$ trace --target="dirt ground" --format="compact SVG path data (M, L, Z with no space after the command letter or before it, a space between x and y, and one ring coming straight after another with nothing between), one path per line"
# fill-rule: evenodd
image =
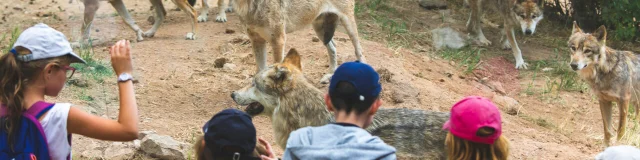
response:
M467 74L454 62L440 58L426 43L431 40L415 43L424 49L389 47L384 40L361 40L368 63L378 70L385 69L391 74L390 81L383 83L383 99L387 108L408 108L448 112L451 105L464 96L479 95L493 98L503 111L503 133L510 141L512 159L590 159L604 148L602 143L603 135L600 112L596 101L588 89L540 93L548 83L558 78L548 76L534 76L547 66L536 61L556 56L558 46L564 46L569 30L565 28L558 29L545 19L534 36L518 39L526 61L530 63L530 70L515 70L511 51L500 50L496 45L487 47L478 69ZM164 1L168 12L166 20L155 36L133 44L132 51L134 56L135 76L139 81L135 86L139 108L141 132L148 130L167 135L184 142L193 143L195 137L201 134L201 126L213 115L222 109L238 107L230 97L231 92L247 85L255 70L256 66L248 40L235 13L228 14L228 23L214 23L217 7L212 6L208 22L198 24L197 40L185 40L184 36L190 29L189 20L183 12L171 11L176 6L170 1ZM0 2L0 34L8 33L15 27L22 29L41 21L63 32L74 41L80 37L83 6L79 1L54 0L50 1L9 0ZM118 106L117 91L114 76L105 78L104 83L92 83L87 87L68 86L59 97L48 100L58 102L70 102L100 116L116 119ZM328 59L325 47L319 42L313 42L314 32L310 27L287 35L286 49L295 48L302 54L303 69L308 79L325 91L327 86L317 83L328 68ZM134 32L127 27L108 2L101 2L101 6L93 25L92 36L98 42L94 46L94 58L108 63L106 47L121 39L135 39ZM419 20L412 24L411 32L426 32L443 24L440 15L448 14L446 25L464 31L467 14L466 10L432 11L422 9L412 1L398 10L417 12L411 16ZM138 25L144 29L152 28L147 19L151 14L149 1L125 1ZM111 143L75 136L73 142L73 154L89 153ZM337 33L335 38L339 54L339 63L355 60L354 51L347 34ZM257 116L254 120L259 135L274 143L269 118ZM226 58L237 67L231 69L215 68L214 61L219 58ZM378 32L375 27L369 27L369 21L358 21L361 25L361 37ZM486 36L497 45L499 38L497 29L485 27ZM485 83L501 84L503 93L498 93ZM518 101L518 105L508 106L510 97ZM283 152L276 146L278 156ZM215 6L216 0L208 3ZM198 11L201 5L196 4ZM230 34L227 30L236 31Z

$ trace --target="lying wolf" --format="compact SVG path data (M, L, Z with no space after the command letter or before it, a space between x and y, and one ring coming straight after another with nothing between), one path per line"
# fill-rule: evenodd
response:
M252 84L240 90L233 92L231 96L238 105L248 105L245 111L252 116L265 115L271 117L276 143L285 150L287 140L291 132L300 128L308 126L320 126L333 122L333 116L327 109L324 98L324 93L309 83L302 73L299 54L292 48L282 62L271 66L262 70L255 75ZM444 143L446 132L442 130L442 126L449 117L448 113L403 109L380 109L375 116L373 124L366 129L383 140L388 144L396 147L399 157L414 158L440 159L444 157Z
M613 101L617 104L620 116L618 128L617 139L620 140L625 134L628 110L629 105L634 104L636 113L635 119L639 119L640 98L638 94L640 90L640 73L635 71L640 70L640 57L634 53L629 51L621 51L610 48L606 46L606 29L603 25L593 33L584 33L574 20L572 35L567 43L571 51L571 61L570 65L573 70L577 72L580 77L588 83L593 92L598 98L604 125L604 142L606 146L610 146L610 139L612 135L612 113Z

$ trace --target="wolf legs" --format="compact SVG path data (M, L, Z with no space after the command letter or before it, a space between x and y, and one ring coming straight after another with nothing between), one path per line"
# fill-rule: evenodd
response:
M84 0L83 3L85 7L84 12L84 21L82 27L82 38L78 43L84 43L89 40L93 21L95 16L95 14L99 7L99 0ZM143 33L139 26L135 22L127 10L122 0L113 0L109 1L126 23L136 34L137 41L142 41L143 39L142 35ZM81 44L74 44L74 47L77 47Z
M612 122L612 117L611 119L612 113L612 102L610 101L603 100L599 100L603 123L604 129L604 143L607 148L610 144L610 140L612 133L612 128L611 130Z
M520 48L518 47L514 32L512 28L505 25L504 31L502 32L505 32L506 38L509 43L513 53L513 55L516 61L516 69L527 69L528 64L524 62Z
M209 7L208 2L207 0L201 0L202 4L202 8L201 9L200 14L197 19L198 19L198 22L206 22L208 18Z
M197 25L197 19L196 14L197 16L197 12L192 6L188 4L187 0L173 0L176 5L189 16L191 20L191 24L192 28L191 32L187 33L186 35L186 39L189 40L194 40L196 39Z
M321 79L319 83L325 84L329 83L331 77L333 72L337 69L337 52L335 47L335 43L332 38L333 38L337 25L338 17L336 14L327 13L319 16L313 23L313 29L315 30L316 34L325 46L327 50L329 57L329 73L324 75Z
M247 34L250 38L253 51L258 68L256 73L266 68L266 62L267 64L266 55L266 40L263 38L256 32L251 29L247 29Z
M482 16L482 7L480 3L478 3L478 0L470 0L472 1L468 1L471 11L469 19L466 26L471 38L479 45L484 46L491 45L491 41L487 40L482 31L481 24Z
M628 99L622 99L618 102L617 103L619 110L619 123L618 127L617 140L619 140L624 136L626 129L627 117L629 104L630 98L626 98Z

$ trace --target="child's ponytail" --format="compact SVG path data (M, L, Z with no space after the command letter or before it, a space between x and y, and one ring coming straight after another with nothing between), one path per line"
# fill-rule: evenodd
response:
M0 125L1 129L6 129L8 134L8 140L9 146L14 146L12 145L16 139L12 138L17 131L20 126L20 120L23 110L23 98L25 76L22 71L20 66L20 62L18 62L14 53L8 53L0 56L0 77L0 86L2 90L0 90L0 103L6 107L7 115L6 117L0 119Z

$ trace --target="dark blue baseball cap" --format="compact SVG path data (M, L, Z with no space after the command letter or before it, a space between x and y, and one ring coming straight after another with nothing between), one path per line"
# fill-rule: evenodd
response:
M243 160L248 159L257 159L252 155L256 145L256 130L249 115L237 109L225 109L212 117L203 127L205 142L206 147L217 157L226 157Z
M344 63L337 68L332 77L330 82L329 89L329 94L335 93L335 90L339 82L350 82L356 89L359 95L351 95L355 98L357 98L361 101L365 101L365 99L369 99L378 98L381 91L381 85L379 81L379 74L370 66L364 63L358 61L353 62L348 62Z

